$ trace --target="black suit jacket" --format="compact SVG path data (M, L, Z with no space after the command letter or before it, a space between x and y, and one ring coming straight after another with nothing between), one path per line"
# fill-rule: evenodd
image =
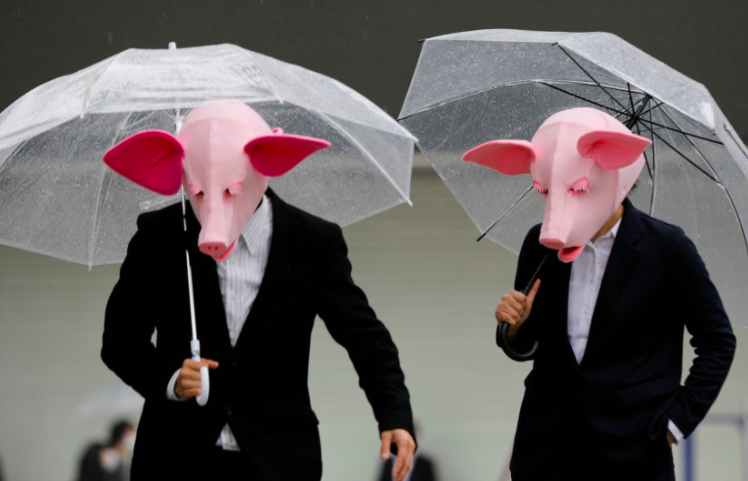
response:
M132 479L193 479L205 451L213 448L224 425L228 422L243 453L267 480L317 480L321 478L321 458L316 416L311 408L307 382L311 332L316 315L321 316L333 338L347 349L381 430L404 428L413 434L411 406L396 348L386 327L377 319L362 290L353 283L346 245L339 227L286 204L271 191L267 192L272 201L273 229L269 258L261 287L235 347L231 347L215 261L197 250L199 224L190 209L188 213L188 233L183 232L181 208L178 204L140 217L117 283L107 305L101 357L109 368L145 398L133 459ZM193 276L197 329L203 357L217 361L220 367L210 372L211 390L208 405L200 408L194 400L183 402L166 400L166 387L172 375L190 355L191 334L185 254L185 244L190 254ZM150 340L155 330L158 334L155 344Z
M734 355L735 338L717 292L692 242L679 228L647 216L626 200L622 219L603 278L593 316L585 355L578 365L567 335L567 311L571 265L559 262L556 252L539 245L540 225L530 230L520 253L515 284L517 290L526 286L545 255L550 256L540 273L541 285L528 320L520 329L514 347L520 351L539 341L532 370L525 380L526 389L518 421L511 467L513 474L555 480L546 471L552 466L553 473L578 473L587 468L605 470L609 480L612 472L637 479L671 461L666 436L668 418L687 436L691 434L715 400L726 377ZM692 335L691 343L697 354L685 383L681 385L684 327Z

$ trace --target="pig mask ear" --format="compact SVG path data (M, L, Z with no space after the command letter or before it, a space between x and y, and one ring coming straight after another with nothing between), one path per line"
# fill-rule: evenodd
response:
M274 129L273 134L258 137L247 143L244 149L253 167L260 173L268 177L277 177L283 175L292 169L310 155L331 145L329 141L308 137L286 134L280 129Z
M529 142L521 140L498 140L484 143L468 151L463 157L463 161L473 162L496 170L506 175L517 175L530 173L530 164L537 159L537 153L534 146Z
M613 170L622 168L632 164L640 157L645 149L652 143L649 139L629 133L614 131L593 131L585 134L578 140L577 147L578 151L583 158L592 158L603 170Z
M165 131L152 130L140 132L129 137L116 145L106 152L103 158L104 162L116 172L131 181L161 195L172 195L178 192L181 184L184 148L177 138Z

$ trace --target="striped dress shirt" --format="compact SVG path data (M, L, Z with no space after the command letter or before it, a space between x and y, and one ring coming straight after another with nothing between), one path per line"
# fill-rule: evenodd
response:
M270 199L265 195L261 205L250 219L236 243L234 250L228 258L216 264L220 288L224 304L231 346L235 346L244 324L258 293L268 261L272 231L272 212ZM228 424L223 429L216 444L225 450L240 451ZM167 388L167 398L174 400L180 400L174 393L174 387L180 371L178 370L172 377Z

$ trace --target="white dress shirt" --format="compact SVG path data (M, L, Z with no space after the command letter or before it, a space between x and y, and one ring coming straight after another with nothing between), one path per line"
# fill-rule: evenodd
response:
M217 263L217 270L220 288L222 294L231 345L235 346L244 324L258 293L267 265L272 234L272 216L271 201L264 195L262 204L249 220L229 257ZM235 440L228 423L223 429L216 444L226 450L239 451L239 447ZM176 370L167 387L167 397L172 400L181 401L173 392L180 370Z
M570 343L578 364L582 361L586 348L590 330L591 322L604 273L620 226L620 219L606 234L600 237L594 242L588 241L577 259L572 262L570 278L567 318L567 331ZM668 427L678 442L683 439L683 434L671 420Z

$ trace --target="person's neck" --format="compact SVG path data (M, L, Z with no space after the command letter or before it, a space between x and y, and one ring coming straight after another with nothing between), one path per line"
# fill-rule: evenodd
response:
M603 236L607 234L623 216L624 208L621 203L614 213L594 236L591 240L594 243L598 239Z

